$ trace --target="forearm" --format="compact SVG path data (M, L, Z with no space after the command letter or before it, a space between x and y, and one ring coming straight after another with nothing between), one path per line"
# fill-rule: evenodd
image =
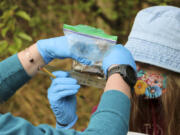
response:
M38 53L37 45L35 44L26 49L18 53L18 57L24 69L27 73L30 76L34 76L36 74L40 67L43 67L45 64L39 52Z
M0 102L5 101L13 95L16 91L19 88L30 79L30 76L26 73L19 60L17 56L17 54L13 55L14 56L9 57L1 62L0 63Z
M31 77L37 73L39 67L41 67L45 65L43 60L40 55L35 44L17 54L10 57L0 62L0 102L5 101L13 95L16 91L18 89L28 81ZM33 58L33 62L30 62L30 58Z
M123 93L116 90L110 90L105 92L104 92L101 98L101 100L96 111L92 116L89 124L88 127L85 132L86 135L100 135L98 134L107 135L123 135L127 134L128 130L129 121L130 111L130 101L128 97L124 94Z
M121 92L112 90L113 91L108 91L104 93L101 99L100 103L96 112L92 116L88 127L84 132L80 132L73 130L67 129L69 130L62 129L58 129L58 130L47 125L40 125L37 127L33 126L32 124L27 121L23 119L18 117L13 117L10 113L6 114L0 115L0 134L8 135L11 134L15 135L24 134L30 134L35 135L33 134L44 135L95 135L123 135L127 134L129 121L130 105L130 101L128 97Z
M120 74L116 73L112 75L108 78L104 91L106 91L104 92L111 90L115 90L120 91L126 95L130 98L131 98L131 90L127 83L124 81Z

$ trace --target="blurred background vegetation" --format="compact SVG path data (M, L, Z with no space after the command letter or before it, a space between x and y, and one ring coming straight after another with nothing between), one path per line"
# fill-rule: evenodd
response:
M127 38L132 26L134 18L137 12L142 9L150 6L161 5L172 5L180 7L180 0L44 0L46 1L38 0L0 0L0 61L34 43L40 39L63 35L62 28L63 24L77 25L78 24L84 24L103 29L106 33L119 36L118 42L124 44L127 40ZM3 113L10 112L16 116L20 116L30 121L35 125L38 125L42 123L46 123L55 126L55 118L49 106L46 93L47 89L50 84L49 78L41 74L39 74L21 88L10 100L0 105L0 112ZM102 91L101 89L97 89L95 88L82 86L77 96L78 102L77 111L79 118L74 128L78 130L83 130L88 124L92 107L98 104ZM56 60L49 64L59 67L61 69L70 69L72 61L68 59L66 60Z

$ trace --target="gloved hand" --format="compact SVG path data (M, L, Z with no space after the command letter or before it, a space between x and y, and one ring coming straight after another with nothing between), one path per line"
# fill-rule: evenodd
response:
M130 65L136 72L136 65L131 53L130 52L130 51L121 45L114 45L111 49L107 51L104 57L102 67L103 70L105 75L107 76L107 72L109 67L114 64L121 64Z
M67 38L64 36L60 36L62 37L58 37L47 39L39 40L37 43L37 47L39 52L46 64L47 64L52 60L55 58L63 59L66 58L71 58L78 61L79 62L83 64L89 65L90 63L91 65L91 61L87 59L80 57L78 57L74 55L70 52L70 47L68 43Z
M77 121L76 108L76 94L78 91L80 87L81 86L77 84L77 80L74 79L68 76L70 75L66 72L61 71L57 71L53 73L56 77L56 78L52 80L52 83L49 89L48 90L48 99L50 103L52 109L56 117L56 128L63 128L67 129L72 127L76 122Z

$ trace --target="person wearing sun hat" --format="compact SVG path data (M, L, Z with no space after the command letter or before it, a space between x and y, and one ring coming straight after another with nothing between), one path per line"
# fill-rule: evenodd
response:
M130 124L130 130L135 131L156 135L164 135L180 134L180 114L178 108L180 105L180 39L180 8L171 6L156 6L144 9L139 12L136 17L131 31L127 42L125 46L132 54L136 62L138 71L138 80L134 88L135 94L133 97L133 101L132 108Z
M113 46L112 48L104 58L102 67L108 79L98 108L91 118L88 128L83 132L72 130L62 129L62 128L73 124L69 123L62 124L60 120L56 122L60 125L56 129L46 124L35 126L22 118L13 116L9 113L4 114L0 114L0 134L7 135L11 134L15 135L28 134L36 134L41 135L45 134L52 135L75 135L73 134L86 135L123 135L127 134L129 122L129 117L131 104L130 99L133 97L132 105L130 130L135 131L158 135L167 134L180 134L179 120L180 121L178 108L180 105L180 87L177 82L179 78L179 69L178 40L179 30L177 29L180 21L179 16L179 9L174 7L163 7L152 7L141 11L136 18L132 31L136 31L138 34L131 33L125 49L122 45ZM38 72L38 69L51 61L55 58L63 59L66 58L71 58L79 61L88 64L88 60L71 55L68 49L68 44L66 39L63 35L62 37L48 39L40 41L26 49L0 62L0 96L2 101L5 101L13 95L19 87L26 83L32 77ZM76 122L75 106L69 108L69 105L73 105L75 101L72 96L76 94L80 87L75 79L72 78L66 73L59 70L48 91L52 90L56 92L52 97L56 97L52 101L53 103L56 99L60 98L61 109L71 109L67 111L59 110L64 113L57 116L64 122L63 115L73 115ZM115 69L111 66L119 64L119 66L129 67L132 71L136 71L136 64L129 50L131 50L137 62L137 65L139 84L134 88L136 95L131 95L132 86L130 82L120 74L116 72L110 72L114 74L106 74ZM138 45L150 45L152 50L159 45L159 51L149 53L150 49L146 50L145 47L139 54L135 52L136 48L141 49ZM165 55L161 55L160 51L167 52L164 48L171 49L171 51L167 59L163 59ZM163 42L158 42L158 37L161 33L161 39L168 38ZM162 31L159 33L151 34L151 36L147 35L152 32L154 27L154 31ZM140 25L135 27L138 20ZM134 44L136 43L142 43L137 41L142 41L143 44ZM142 59L137 59L140 54ZM151 132L147 131L154 127ZM160 55L155 55L154 53L158 53ZM174 36L167 35L165 34L170 34ZM147 39L142 37L147 36ZM64 96L69 98L64 98Z
M125 46L125 47L129 49L133 55L136 61L137 61L150 64L170 70L176 72L180 73L180 8L178 8L170 6L155 6L157 7L153 7L145 9L139 12L136 17L132 30L129 36L128 41Z

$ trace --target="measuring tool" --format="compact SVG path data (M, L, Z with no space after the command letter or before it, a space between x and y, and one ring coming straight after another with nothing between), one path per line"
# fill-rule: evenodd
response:
M73 70L69 70L71 71L66 71L64 72L69 72L70 76L73 78L77 79L78 83L78 84L82 85L95 87L98 88L104 89L106 81L103 77L100 77L96 75L88 73L85 73ZM40 70L44 72L53 78L55 78L55 76L50 72L58 70L57 67L47 65Z

